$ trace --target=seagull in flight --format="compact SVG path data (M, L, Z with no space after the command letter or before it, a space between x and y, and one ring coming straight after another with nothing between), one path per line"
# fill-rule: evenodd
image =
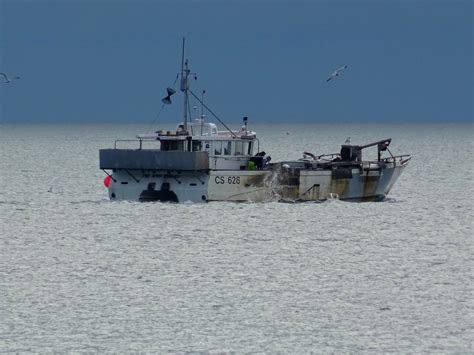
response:
M3 76L5 79L5 83L10 83L11 81L5 73L1 72L0 71L0 76ZM18 76L16 76L12 79L17 80L15 79L20 79L20 77Z
M349 66L345 65L344 66L337 69L330 75L326 81L328 82L334 78L340 75L340 71L341 72Z

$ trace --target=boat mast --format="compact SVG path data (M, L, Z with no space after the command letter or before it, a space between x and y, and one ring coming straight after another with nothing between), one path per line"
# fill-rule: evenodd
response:
M188 78L190 71L188 68L188 59L184 60L185 41L185 37L183 37L182 48L182 55L181 78L181 84L180 88L184 95L184 105L183 116L184 126L184 130L188 135L187 118L187 114L189 102L188 92L189 86Z
M201 136L203 133L203 129L204 117L204 108L203 106L205 90L202 91L201 102L201 113L200 117L201 129Z
M188 134L188 129L187 124L189 101L189 93L205 108L235 137L237 137L235 133L221 120L219 118L209 107L204 104L202 100L193 93L189 88L189 82L188 77L190 73L188 66L188 59L184 60L185 38L183 36L182 53L181 80L180 88L184 95L184 109L183 115L184 121L183 128L187 136ZM195 75L195 79L197 79L196 74L192 73Z

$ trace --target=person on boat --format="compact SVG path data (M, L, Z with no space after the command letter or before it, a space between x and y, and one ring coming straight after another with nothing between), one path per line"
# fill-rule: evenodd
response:
M267 167L265 166L269 165L270 161L271 161L271 157L269 156L267 156L264 161L263 167Z
M265 166L264 157L266 153L267 152L262 151L255 154L251 159L250 157L250 161L252 161L255 163L257 170L260 170Z

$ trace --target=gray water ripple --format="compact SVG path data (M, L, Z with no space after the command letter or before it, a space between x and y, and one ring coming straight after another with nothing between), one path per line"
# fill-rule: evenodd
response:
M292 158L297 151L333 151L335 141L343 142L347 136L363 144L377 136L393 135L394 152L416 155L386 200L379 203L347 203L335 200L318 203L235 203L179 204L110 202L102 185L103 174L97 167L97 153L107 140L129 136L129 126L99 127L48 126L41 131L37 126L17 130L4 126L0 131L5 147L0 153L4 188L0 196L0 300L0 352L136 352L337 353L471 353L473 341L473 192L472 178L454 168L453 161L473 162L472 127L466 126L322 126L261 127L261 146L276 160ZM285 132L291 129L295 152L284 151ZM67 141L84 142L80 155ZM44 168L62 162L61 170ZM52 193L46 192L54 181ZM456 150L459 143L466 149Z

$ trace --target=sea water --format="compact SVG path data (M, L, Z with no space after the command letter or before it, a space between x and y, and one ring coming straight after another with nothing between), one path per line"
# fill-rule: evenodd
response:
M305 353L472 353L474 336L473 227L473 125L465 124L355 125L280 124L251 126L260 137L260 147L275 161L300 158L304 150L317 154L337 152L348 136L354 145L392 137L390 149L394 155L409 153L414 157L384 202L351 203L334 200L321 203L237 203L221 202L198 204L110 202L102 182L105 175L98 167L98 149L112 147L115 139L132 137L149 129L143 125L0 125L0 352L116 352Z

